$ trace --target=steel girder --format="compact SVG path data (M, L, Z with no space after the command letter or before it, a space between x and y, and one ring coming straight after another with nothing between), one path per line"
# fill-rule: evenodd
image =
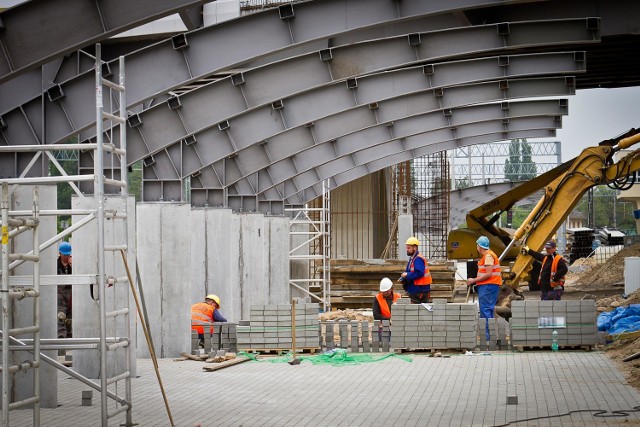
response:
M568 43L586 43L598 41L597 31L589 30L584 19L561 22L520 23L510 24L508 34L498 34L506 30L500 25L465 28L467 32L476 35L471 45L478 47L470 50L468 39L459 39L446 33L457 34L460 30L453 30L425 35L419 46L410 46L416 40L411 37L402 37L349 47L328 49L323 54L333 58L325 63L335 79L356 76L368 71L352 66L352 62L363 63L370 60L376 62L370 71L446 56L454 52L465 52L470 55L474 52L502 49L506 46L512 46L517 48ZM247 54L214 54L218 46L210 41L211 35L204 30L220 27L237 29L246 18L242 18L236 26L221 25L186 34L190 38L196 38L198 42L188 49L165 51L156 49L168 48L166 41L128 56L127 69L127 98L130 106L191 80L197 75L208 75L223 67L228 67L234 63L230 56ZM50 88L42 106L40 98L2 115L5 125L4 133L8 143L12 144L30 134L23 131L28 127L38 130L38 143L48 144L62 142L93 125L93 74L86 73L63 84ZM388 53L394 47L395 54L388 57L381 57L374 51L382 44L386 44ZM239 52L243 49L229 47L224 52ZM112 70L117 76L117 67L113 64ZM468 46L461 48L457 43L463 43ZM47 120L43 125L43 110ZM328 3L322 0L318 5ZM316 61L321 60L318 54Z
M27 70L43 64L53 59L132 28L175 13L186 13L187 9L198 8L212 0L137 0L134 7L129 0L101 0L97 1L75 0L32 0L0 13L0 43L3 53L0 57L0 84L10 80Z
M360 166L355 166L338 175L331 182L331 186L340 185L369 174L402 162L410 161L416 157L432 154L440 151L452 149L460 146L467 145L487 144L488 143L517 138L536 138L551 137L555 136L555 129L526 129L520 131L502 132L484 135L478 135L462 140L458 140L442 141L436 144L427 145L421 148L393 154ZM290 198L286 199L286 203L296 204L305 203L302 200L310 201L322 194L321 187L316 184L312 187L301 190Z
M227 182L227 186L235 185L241 181L248 181L243 187L250 187L259 194L267 191L288 180L296 181L297 177L316 169L315 174L319 175L317 168L340 158L350 156L355 165L367 162L367 156L389 155L389 147L400 145L404 149L415 149L406 143L407 139L414 135L436 130L449 129L451 138L464 138L469 137L467 125L478 124L471 131L477 130L485 122L498 121L504 125L508 125L510 121L517 118L541 116L556 117L567 114L566 100L548 100L550 101L507 102L441 110L409 116L400 119L361 129L351 133L288 155L267 165L236 164L243 174L235 179ZM387 134L388 138L384 143L391 141L397 142L386 147L381 146L376 136ZM250 178L257 173L255 184ZM259 186L257 181L262 173L262 178ZM508 126L503 126L505 131L509 130ZM248 167L255 167L249 172ZM265 147L269 152L271 147Z
M317 150L314 166L302 165L299 171L288 178L286 172L276 175L277 184L273 184L261 191L254 191L259 194L268 192L271 188L278 187L282 197L288 198L320 183L350 169L369 164L397 153L406 152L414 158L419 156L413 152L431 145L429 153L443 150L437 145L447 141L457 141L457 146L472 145L468 141L476 136L501 134L505 136L510 132L544 129L554 129L561 126L561 120L556 116L527 116L504 119L497 119L440 128L429 127L428 123L421 124L414 120L406 125L405 134L388 136L382 140L377 139L379 136L378 129L371 129L359 133L358 138L369 141L368 148L364 143L360 147L346 148L344 153L339 153L336 147L334 152ZM346 183L334 180L337 186ZM292 163L293 168L297 165Z
M368 75L347 82L341 81L318 87L311 80L309 89L291 94L290 74L281 72L284 67L268 67L267 78L254 80L259 69L243 74L245 84L234 86L232 78L224 79L139 113L136 119L142 125L127 129L130 149L127 157L133 162L147 157L176 144L217 138L209 133L220 133L217 125L226 120L229 125L227 132L239 152L255 143L336 114L357 108L369 110L369 105L408 94L485 81L547 75L566 75L584 72L585 63L581 52L562 53L502 56L470 60L455 61ZM312 67L305 67L303 75L326 74L326 66L313 58L309 65L321 67L318 73L311 73ZM184 177L196 171L205 164L185 165L181 168ZM382 108L370 115L374 122L385 115ZM334 121L332 125L333 137L338 136L340 123ZM316 137L322 140L324 135L315 127ZM223 103L214 100L224 99Z
M522 184L518 182L503 182L501 183L493 183L460 189L451 190L450 201L450 213L449 224L452 230L466 221L466 216L468 212ZM535 204L541 199L541 192L537 192L515 203L516 206L527 204ZM413 206L424 204L429 207L430 198L414 203Z
M522 97L551 96L569 95L573 93L572 78L553 78L511 80L456 86L437 91L410 91L408 95L377 102L373 111L369 102L362 106L315 121L312 126L300 126L269 138L265 141L258 139L244 150L238 152L229 141L218 136L217 140L201 138L196 145L187 141L156 154L148 164L149 174L159 179L178 179L200 171L209 180L217 179L217 185L221 188L227 185L225 170L229 168L243 170L251 169L255 166L261 168L277 162L282 166L282 160L305 151L311 148L315 149L340 137L367 127L374 126L380 128L391 122L402 119L406 116L459 107L465 105L486 103ZM181 159L187 159L187 164L207 165L212 164L211 168L185 169ZM216 135L226 135L216 127ZM218 163L221 159L225 159L224 166ZM201 143L205 148L199 149ZM378 88L380 84L371 87Z

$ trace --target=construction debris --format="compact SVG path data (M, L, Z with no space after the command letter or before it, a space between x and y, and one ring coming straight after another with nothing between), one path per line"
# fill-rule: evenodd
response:
M580 290L599 290L617 284L624 282L624 259L627 257L636 257L640 256L640 244L637 244L624 248L614 255L605 263L597 265L583 272L579 278L574 282L573 287Z
M600 299L596 302L597 308L597 312L599 313L613 310L618 307L631 305L632 304L640 304L640 290L638 290L629 295L628 295L626 299L621 296L623 295L616 295Z

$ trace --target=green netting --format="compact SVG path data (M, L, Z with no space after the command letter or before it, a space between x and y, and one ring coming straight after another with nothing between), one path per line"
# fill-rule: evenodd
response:
M297 359L301 362L308 361L315 365L322 365L343 366L377 362L393 357L408 362L413 362L410 356L392 353L388 353L378 356L366 353L348 353L343 349L336 349L331 351L315 355L305 356L298 356ZM293 356L290 352L281 356L262 359L257 359L256 354L241 352L237 355L247 357L258 362L281 363L287 363L293 361Z

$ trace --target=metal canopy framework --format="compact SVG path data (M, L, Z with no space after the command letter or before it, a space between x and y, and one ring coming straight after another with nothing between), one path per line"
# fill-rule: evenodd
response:
M632 2L601 8L598 0L574 2L571 10L555 1L533 2L455 0L442 5L435 2L371 0L326 0L292 4L176 36L128 55L128 106L139 113L129 116L129 161L143 160L145 200L191 200L194 204L230 206L237 209L282 212L282 204L313 196L320 182L328 178L333 185L353 179L390 160L452 146L461 147L479 140L499 140L498 136L551 134L562 123L551 111L523 103L531 110L476 120L459 108L531 96L571 94L581 73L589 72L586 66L590 47L599 44L601 34L612 36L629 31L631 20L620 16L621 7L636 7ZM1 144L57 144L79 133L81 141L94 135L92 115L87 114L85 88L91 83L87 73L83 73L49 88L44 95L11 109L1 111ZM176 98L166 94L169 90L219 72L232 75ZM21 175L28 164L21 154L0 160L0 174L11 177ZM139 107L154 96L167 101L147 110ZM489 10L514 19L495 21L487 18ZM533 10L531 16L542 21L528 22L519 10ZM547 75L570 75L566 78L521 79ZM431 124L409 131L419 120ZM184 193L185 181L190 181L191 194ZM90 163L83 171L92 172Z
M128 7L129 2L125 0L115 0L90 2L79 0L32 0L20 6L9 9L1 14L0 35L0 43L3 53L0 57L0 84L8 81L27 71L56 58L135 27L174 13L189 15L186 11L191 8L198 9L211 0L137 0L134 7ZM44 15L51 19L43 19Z

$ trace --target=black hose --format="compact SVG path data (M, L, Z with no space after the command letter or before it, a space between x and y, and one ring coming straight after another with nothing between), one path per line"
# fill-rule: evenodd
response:
M558 418L577 413L592 413L594 417L606 418L621 417L628 417L633 412L640 412L640 404L631 409L617 410L612 411L597 409L589 409L575 410L560 414L528 418L510 421L504 424L495 425L492 427L505 427L517 423L546 419Z

